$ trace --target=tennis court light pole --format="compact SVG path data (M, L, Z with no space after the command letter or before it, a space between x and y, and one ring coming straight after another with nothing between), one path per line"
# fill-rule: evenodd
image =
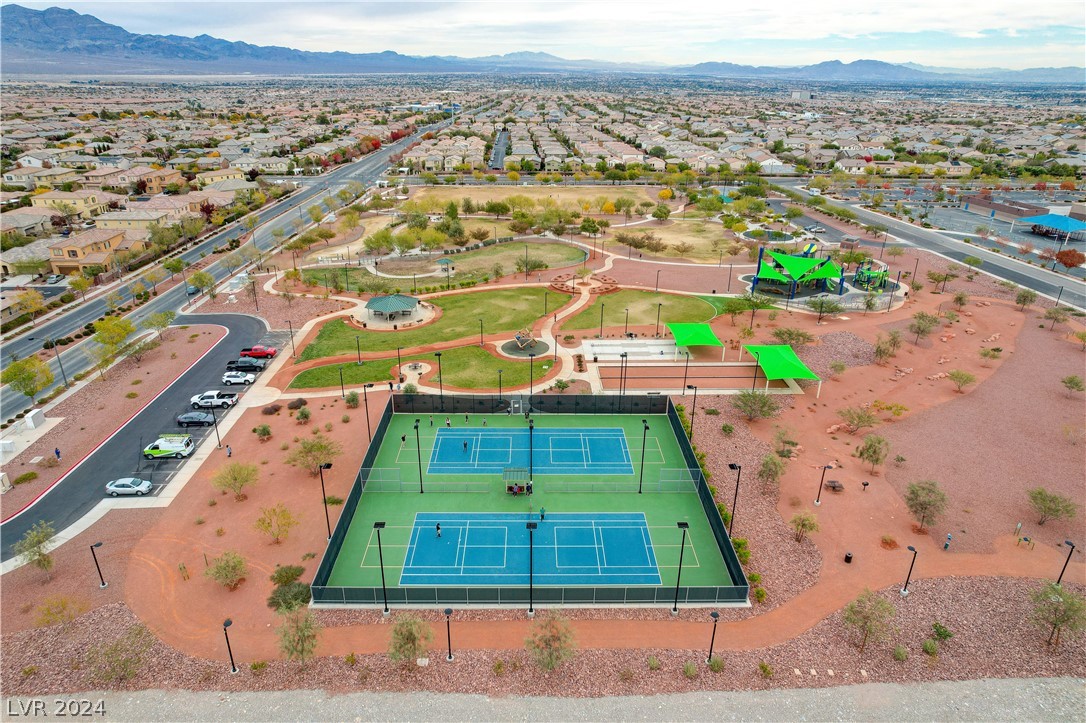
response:
M529 481L530 483L534 481L534 419L529 419L530 442L529 461Z
M417 454L418 462L419 476L420 494L424 494L423 479L423 471L421 461L421 448L419 430L420 420L416 419L414 423L414 429L416 437Z
M502 376L503 370L499 369L497 370L499 385L499 401L502 396Z
M690 360L690 352L686 349L686 360L684 368L684 372L683 385L684 387L683 394L685 397L685 389L687 384L688 372Z
M373 523L373 528L376 532L377 536L377 543L379 554L379 561L381 576L382 589L384 605L383 615L388 616L389 611L385 573L383 562L383 552L381 540L381 530L385 528L386 524L384 521L378 521Z
M690 420L690 438L692 439L694 435L694 419L696 412L697 391L698 387L695 385L687 385L686 388L694 391L693 401L691 409Z
M623 396L625 392L626 374L626 368L628 356L628 352L622 352L620 355L620 387L619 392L620 396Z
M642 494L642 490L644 471L646 449L647 433L649 430L649 426L646 419L642 419L643 429L643 434L642 455L640 471L639 486L638 494Z
M440 410L444 413L443 385L442 370L441 362L442 352L435 352L435 357L437 358L438 370L439 391L440 405Z
M368 398L366 389L374 387L374 383L364 383L363 388L364 405L367 424L368 439L372 442L372 433L371 424L368 407Z
M326 524L328 537L329 541L331 537L330 520L328 509L327 496L325 488L325 483L323 474L324 470L332 468L332 464L327 462L318 465L318 469L320 477L322 492L322 500L324 505L324 509L326 520Z
M534 617L534 530L537 529L537 522L527 522L526 527L529 533L529 601L528 618Z
M685 548L685 541L689 524L688 522L681 521L677 523L677 527L682 530L682 538L680 550L680 555L678 569L676 578L674 602L673 607L671 612L673 616L678 615L678 605L679 590L683 559L683 555Z
M737 472L736 484L728 530L729 537L732 537L732 529L735 519L737 502L742 466L735 463L729 463L728 465L729 469Z

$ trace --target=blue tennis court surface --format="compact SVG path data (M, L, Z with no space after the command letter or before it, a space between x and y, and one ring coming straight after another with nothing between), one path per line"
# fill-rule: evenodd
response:
M548 513L542 521L538 514L510 513L418 513L415 518L399 586L527 586L529 581L529 534L525 523L531 519L539 524L534 535L534 585L660 585L661 580L644 513ZM441 538L435 536L438 522L441 526Z
M568 428L556 429L536 428L530 446L529 429L458 429L440 428L428 464L429 474L501 474L506 467L529 468L529 451L531 445L534 470L538 474L583 475L628 475L634 472L623 428Z

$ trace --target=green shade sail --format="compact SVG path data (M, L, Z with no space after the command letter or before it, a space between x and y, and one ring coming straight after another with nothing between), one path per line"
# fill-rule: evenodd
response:
M681 347L700 346L723 346L723 342L718 339L709 324L701 323L668 323L667 327L674 337L677 346Z
M777 271L770 263L762 263L757 273L757 279L778 281L786 283L790 283L791 279Z
M789 345L744 345L744 349L754 357L768 380L791 379L820 379L796 355Z
M809 272L800 279L801 282L823 279L827 279L836 280L840 278L842 274L842 269L831 260L827 260L824 265Z

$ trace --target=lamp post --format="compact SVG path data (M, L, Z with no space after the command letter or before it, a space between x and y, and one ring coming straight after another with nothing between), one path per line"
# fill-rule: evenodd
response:
M499 369L497 370L499 385L499 400L502 396L503 389L502 386L502 376L503 370Z
M357 364L360 365L362 364L360 353L360 337L356 335L356 350Z
M322 499L324 506L328 539L330 540L331 536L330 521L323 471L331 468L333 464L325 462L318 465L318 469L320 477L322 493Z
M674 601L673 607L671 612L673 616L678 614L678 607L677 607L683 559L683 555L685 548L685 542L687 531L689 527L689 523L681 521L677 523L677 527L682 530L682 537L680 549L680 556L676 579Z
M604 316L605 304L601 302L600 319L600 329L599 334L600 338L603 338L603 332Z
M911 545L908 545L907 550L913 553L905 583L901 591L901 595L904 597L909 594L908 588L917 555L917 551L915 547Z
M646 419L642 419L643 429L643 433L642 456L640 468L639 486L638 493L642 493L645 459L646 450L647 434L650 428Z
M625 308L624 336L628 336L629 309Z
M389 611L385 573L383 562L383 550L381 540L381 530L385 528L386 524L384 521L375 521L372 528L376 531L377 537L377 543L379 554L379 564L380 568L382 589L384 605L383 612L385 616L389 615Z
M659 279L661 271L661 270L658 269L656 273L656 279L654 292L658 292L659 288Z
M222 448L222 444L217 423L217 417L214 405L209 408L211 414L213 418L213 424L216 436L217 442L217 448L220 449Z
M549 292L545 290L544 295L544 310L543 317L547 316L548 310L548 306Z
M728 468L737 472L735 491L733 499L733 506L731 510L731 518L730 518L728 531L729 539L732 535L732 527L733 527L736 514L736 510L742 466L735 463L729 463Z
M343 374L343 368L341 364L338 368L340 384L341 386L341 398L345 399L345 390Z
M228 629L232 624L232 620L228 618L223 622L223 629L231 667L231 674L236 674L240 671L235 664L229 639Z
M451 648L451 615L453 611L451 608L445 608L444 613L446 618L448 653L446 658L448 662L452 662L454 659Z
M414 423L414 429L416 436L417 456L418 462L419 476L420 494L424 494L423 479L423 470L421 460L421 449L419 429L420 424L420 420L416 419Z
M535 356L534 352L529 354L530 366L530 380L528 404L530 412L531 407L532 397L534 387L534 360Z
M620 355L620 396L624 395L625 391L626 376L626 372L628 360L628 352L621 352Z
M690 434L691 440L694 435L694 425L696 410L696 403L698 386L694 385L687 385L686 388L694 390L693 402L692 403L690 419L690 425L691 429Z
M397 347L397 377L398 379L402 377L402 370L401 353L402 347Z
M442 370L441 363L442 352L435 352L435 357L437 358L438 370L439 392L440 407L442 412L444 411L443 388Z
M684 368L683 386L684 388L682 393L685 397L685 391L687 384L688 372L690 360L690 352L686 349L686 360Z
M1061 585L1062 579L1075 548L1076 547L1074 543L1068 540L1065 540L1064 544L1070 547L1068 554L1060 574L1056 582L1057 585Z
M719 615L718 611L713 611L709 614L713 622L712 632L708 656L705 663L711 663L713 655L713 650L715 641L715 637Z
M259 307L258 294L255 281L254 279L251 283L253 295L254 302L256 310L259 311Z
M820 482L816 499L814 502L815 506L820 506L820 495L822 490L826 472L828 469L832 468L832 465L826 465L822 467L822 472Z
M527 522L526 527L529 533L529 604L528 615L530 618L534 616L534 532L537 527L537 522Z
M484 336L483 327L483 321L481 317L477 320L479 321L480 341L480 347L484 347L484 341L483 334Z
M529 481L530 483L534 482L534 419L529 419L530 444L529 457Z
M100 580L100 589L104 589L109 586L108 584L104 579L99 563L96 556L95 548L101 547L103 543L100 541L90 545L90 548Z
M296 351L292 326L291 321L287 319L289 333L292 349L292 357L296 357Z
M658 311L656 321L655 335L658 337L659 333L660 318L662 307L662 303L658 303Z
M370 417L368 407L368 400L367 389L374 387L374 383L366 383L362 386L363 390L364 406L367 424L368 440L372 442L372 433Z
M529 244L525 243L525 262L524 266L525 270L525 279L528 280L529 276L529 270L528 249L528 245Z

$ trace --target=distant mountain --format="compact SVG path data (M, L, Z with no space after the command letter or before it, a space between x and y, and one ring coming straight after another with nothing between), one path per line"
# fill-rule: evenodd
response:
M208 35L192 36L133 34L120 27L69 9L51 8L39 11L12 4L0 6L0 71L4 75L227 74L494 73L564 72L615 73L632 72L734 78L751 78L835 82L937 82L968 81L1077 83L1084 79L1084 68L1041 68L1022 71L988 68L975 71L866 60L843 63L837 60L797 67L751 66L725 62L707 62L686 66L667 66L582 59L569 60L548 53L527 51L473 58L404 55L389 50L375 53L316 52L222 40Z

